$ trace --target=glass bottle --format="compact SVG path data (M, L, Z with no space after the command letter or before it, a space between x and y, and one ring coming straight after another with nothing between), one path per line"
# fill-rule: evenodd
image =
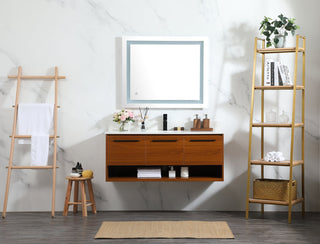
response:
M145 129L145 122L143 120L141 123L141 131L145 131L146 127Z
M277 114L276 113L275 109L271 109L270 111L266 113L266 122L271 123L275 123L276 121Z
M284 112L286 111L282 111L281 115L279 117L279 123L285 123L283 124L289 123L289 116Z

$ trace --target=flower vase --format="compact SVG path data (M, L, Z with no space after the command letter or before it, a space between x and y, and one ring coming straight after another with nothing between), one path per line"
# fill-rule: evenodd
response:
M125 122L121 122L120 125L119 129L121 132L126 131L127 131L125 128L126 123Z

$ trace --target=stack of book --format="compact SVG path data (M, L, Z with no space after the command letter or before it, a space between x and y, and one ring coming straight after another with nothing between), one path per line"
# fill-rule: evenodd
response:
M147 168L149 169L144 168L142 169L138 169L137 172L137 177L140 178L161 178L161 169L159 168Z
M274 61L271 59L266 59L265 63L264 72L264 86L276 86L293 85L292 81L290 77L288 66L283 64L279 62Z

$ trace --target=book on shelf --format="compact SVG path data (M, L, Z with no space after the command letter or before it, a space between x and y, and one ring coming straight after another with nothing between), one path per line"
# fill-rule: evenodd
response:
M276 62L271 59L266 59L264 70L264 86L277 86L292 85L292 80L291 80L288 66L283 64L280 62Z
M279 64L278 69L278 76L279 86L283 86L284 85L283 81L285 80L284 72L283 74L280 70L281 64Z
M284 65L283 66L283 70L285 78L284 86L285 85L293 85L289 71L289 70L288 66Z
M275 86L279 86L280 85L279 82L279 77L278 73L280 62L274 62L274 84Z
M266 59L264 70L264 86L271 86L271 65L272 59Z
M273 61L271 61L270 64L270 70L271 82L271 86L274 86L275 84L275 64L274 66L275 62Z

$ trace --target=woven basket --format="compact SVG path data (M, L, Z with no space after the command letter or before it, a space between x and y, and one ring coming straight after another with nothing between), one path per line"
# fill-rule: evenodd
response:
M256 199L274 200L283 201L288 201L289 197L289 180L266 179L256 179L253 183L253 198ZM292 197L291 199L293 200L297 199L297 185L295 180L293 180L292 183Z

